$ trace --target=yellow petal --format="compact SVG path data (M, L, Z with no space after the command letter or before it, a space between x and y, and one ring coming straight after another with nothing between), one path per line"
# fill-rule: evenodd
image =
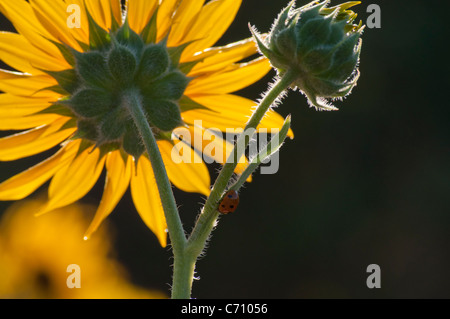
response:
M162 247L167 246L167 226L158 189L154 175L153 170L149 161L146 157L141 156L138 162L136 171L134 168L131 177L131 194L137 210L143 221L157 237Z
M0 138L0 161L9 161L34 155L47 150L62 142L72 135L76 130L76 128L69 128L62 130L61 129L68 120L68 118L61 117L51 124L2 138Z
M190 126L187 128L184 127L180 128L176 128L173 132L174 140L178 136L182 136L182 141L190 145L195 149L203 153L203 159L209 158L220 164L224 164L234 147L233 144L225 140L216 132L202 128L204 127L196 126ZM242 173L248 165L248 160L242 155L235 170L235 174L242 174Z
M53 102L61 96L54 92L47 90L43 90L46 88L57 85L57 83L55 79L48 75L38 75L34 76L21 73L2 70L0 70L0 90L15 95L29 97L44 97L53 98Z
M226 31L234 19L241 4L242 0L215 0L209 2L204 6L196 19L195 23L186 35L184 40L187 42L197 40L192 44L183 52L183 56L191 56L195 53L203 50L214 45Z
M16 117L0 117L0 130L23 130L37 127L41 126L46 125L55 121L62 116L55 114L39 114L37 115L24 116Z
M15 28L21 35L25 36L30 43L40 50L52 56L59 58L63 61L63 57L57 47L52 44L47 39L55 41L58 40L54 37L44 28L36 17L33 10L28 2L20 0L13 1L0 1L0 12L4 14L7 19L13 24Z
M44 73L38 69L53 71L58 71L70 68L69 64L49 55L44 53L33 46L28 42L24 36L15 33L5 32L0 32L0 53L2 61L12 67L22 72L26 72L32 74L40 74Z
M222 95L205 95L193 97L194 101L208 108L210 110L200 109L191 110L182 113L183 120L188 124L194 124L194 121L202 120L202 127L215 128L225 133L227 129L240 128L244 128L256 108L257 103L249 99L234 95L228 94ZM283 117L274 111L269 109L258 127L258 131L262 128L266 129L268 133L272 132L272 128L280 129L284 123ZM291 129L287 135L293 139L293 133Z
M37 98L23 97L10 94L0 94L0 118L9 116L12 117L17 117L29 115L43 110L51 105L51 101L47 98Z
M158 5L158 0L127 0L127 14L129 21L130 28L139 34L142 31L149 21Z
M91 15L99 26L106 30L111 29L112 21L112 17L111 13L114 13L114 18L117 23L121 23L121 5L119 0L89 0L91 1L86 1L86 5Z
M201 157L189 147L180 149L180 142L173 144L169 141L161 140L158 144L167 172L170 181L178 188L186 192L194 192L203 194L208 196L210 192L210 179L209 172Z
M186 95L215 94L224 94L237 91L250 85L257 81L267 74L267 73L271 68L270 64L266 58L260 58L247 63L236 64L230 67L229 71L198 77L191 81L188 86L185 93Z
M66 12L64 16L68 19L73 18L73 14L76 14L75 9L69 6L74 5L79 6L81 15L80 20L80 28L71 28L70 31L75 39L85 44L89 43L89 27L88 18L86 12L85 0L65 0L66 5ZM53 1L49 0L47 1Z
M29 98L17 96L9 94L0 94L0 130L20 130L27 129L51 123L60 117L58 114L34 114L50 106L47 98Z
M67 5L62 1L36 0L30 0L30 3L34 11L35 16L42 26L59 42L67 44L73 48L80 51L81 47L74 37L77 28L70 29L67 24L67 20L69 16L67 12Z
M177 7L181 0L164 0L159 6L157 20L157 42L161 41L167 34L172 25L172 21L173 15Z
M129 186L132 168L134 164L131 156L129 156L126 165L119 151L115 151L108 154L106 160L106 166L107 172L105 185L103 195L93 220L90 225L85 234L85 238L90 237L91 234L96 231L102 222L106 219L116 206Z
M221 71L223 69L228 67L234 63L246 58L256 53L257 51L255 43L253 39L247 39L245 40L233 43L226 46L209 48L194 57L196 59L202 60L203 61L195 65L188 75L194 77L200 76L205 73L209 73Z
M202 8L205 1L203 0L198 0L194 1L190 0L182 0L180 4L175 13L173 20L172 27L168 41L168 46L177 46L185 42L185 37L188 32L196 20L197 16L200 12Z
M93 147L90 147L73 159L70 164L67 165L56 173L52 179L49 188L48 201L44 207L39 211L39 215L43 214L57 208L63 207L77 201L88 193L96 183L103 169L105 159L104 155L100 160L100 153L99 149L92 150Z
M19 200L24 198L31 194L48 180L60 169L71 161L75 155L78 148L78 142L72 142L65 146L54 155L46 160L32 167L21 173L14 176L0 184L0 200Z

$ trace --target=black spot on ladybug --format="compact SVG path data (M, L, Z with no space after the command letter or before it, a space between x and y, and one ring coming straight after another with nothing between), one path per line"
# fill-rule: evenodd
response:
M231 213L235 211L239 203L239 198L238 194L235 190L231 190L226 193L221 202L219 206L219 212L223 214L226 214Z

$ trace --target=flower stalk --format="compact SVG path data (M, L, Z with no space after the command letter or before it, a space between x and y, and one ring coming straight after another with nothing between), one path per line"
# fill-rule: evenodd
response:
M240 150L239 145L243 142L246 149L252 136L247 134L241 134L216 181L204 207L188 240L186 238L166 170L153 133L141 104L141 98L138 91L130 89L123 96L123 105L129 112L139 132L151 162L163 206L174 256L174 265L172 289L172 299L186 299L190 298L196 262L202 252L218 218L219 214L217 207L220 200L224 193L238 163L238 159L244 154L239 154ZM292 83L293 75L288 71L269 91L262 100L246 126L245 131L256 129L266 113L274 103Z
M141 97L137 90L129 89L123 96L123 105L129 112L137 128L149 157L151 163L162 204L167 224L174 257L174 269L172 289L172 298L177 299L186 299L190 298L191 287L194 270L194 264L191 257L186 253L186 238L175 200L167 174L157 143L142 106Z
M266 113L277 99L290 87L295 77L291 72L286 72L283 77L279 79L267 93L260 103L245 127L244 133L241 134L236 142L233 150L229 156L213 186L211 193L206 202L202 212L199 216L194 228L188 239L186 250L190 254L192 263L195 263L197 259L203 251L207 241L217 221L219 214L217 207L233 175L239 159L243 154L238 153L247 147L251 139L251 134L245 134L246 131L252 131L254 132ZM237 147L244 142L244 148Z

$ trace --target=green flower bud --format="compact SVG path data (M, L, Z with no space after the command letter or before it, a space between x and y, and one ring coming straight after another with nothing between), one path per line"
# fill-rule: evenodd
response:
M297 75L291 87L297 88L306 95L310 104L319 110L337 110L334 106L328 103L327 99L341 99L348 95L356 84L359 77L358 67L362 41L360 37L364 28L361 22L357 25L353 24L357 14L347 9L361 2L357 1L348 2L334 7L327 8L329 0L318 3L314 1L300 8L294 9L294 0L279 14L268 36L263 39L251 28L261 53L267 57L280 76L284 75L288 70Z

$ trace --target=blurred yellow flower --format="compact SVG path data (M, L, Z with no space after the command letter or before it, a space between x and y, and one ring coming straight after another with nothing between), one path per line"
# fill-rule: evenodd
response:
M36 218L33 214L43 202L42 200L25 200L13 204L2 217L0 225L0 298L79 299L92 299L167 298L163 293L148 290L135 286L128 281L125 270L113 256L110 236L105 227L99 230L99 236L95 236L89 240L83 240L83 234L88 224L86 217L95 211L95 207L88 205L74 204L58 209ZM69 268L68 265L78 265L80 270L78 281L80 288L73 287L69 288L67 282L76 283L70 276L78 274Z
M107 172L103 197L86 235L90 235L113 210L129 186L137 210L145 224L153 231L162 246L167 244L166 224L152 168L141 144L133 123L125 123L129 116L116 102L120 100L123 88L139 88L148 119L154 130L170 181L180 190L208 195L210 191L210 176L206 166L197 153L196 145L190 145L189 154L174 154L171 149L181 141L170 134L181 126L193 129L195 120L202 120L201 131L212 127L223 131L229 128L243 128L256 105L253 101L231 94L259 80L271 69L266 58L259 58L250 62L241 62L258 51L252 38L221 47L212 47L231 24L241 4L241 0L197 0L128 0L123 9L119 0L13 0L0 0L0 11L14 26L18 33L0 32L0 57L2 61L20 72L0 71L0 123L0 130L26 130L0 139L0 161L11 161L41 153L59 145L60 149L50 158L0 184L0 200L16 200L25 198L50 179L48 202L38 210L42 213L71 204L86 195L99 178L105 167ZM265 128L282 127L283 118L271 110L259 126ZM223 139L215 138L212 142L222 149L232 150ZM147 73L154 76L155 86L149 84ZM236 172L241 174L246 163L238 165ZM78 7L80 15L71 20L71 12L76 13ZM185 158L194 159L187 163ZM167 53L172 61L167 61Z

